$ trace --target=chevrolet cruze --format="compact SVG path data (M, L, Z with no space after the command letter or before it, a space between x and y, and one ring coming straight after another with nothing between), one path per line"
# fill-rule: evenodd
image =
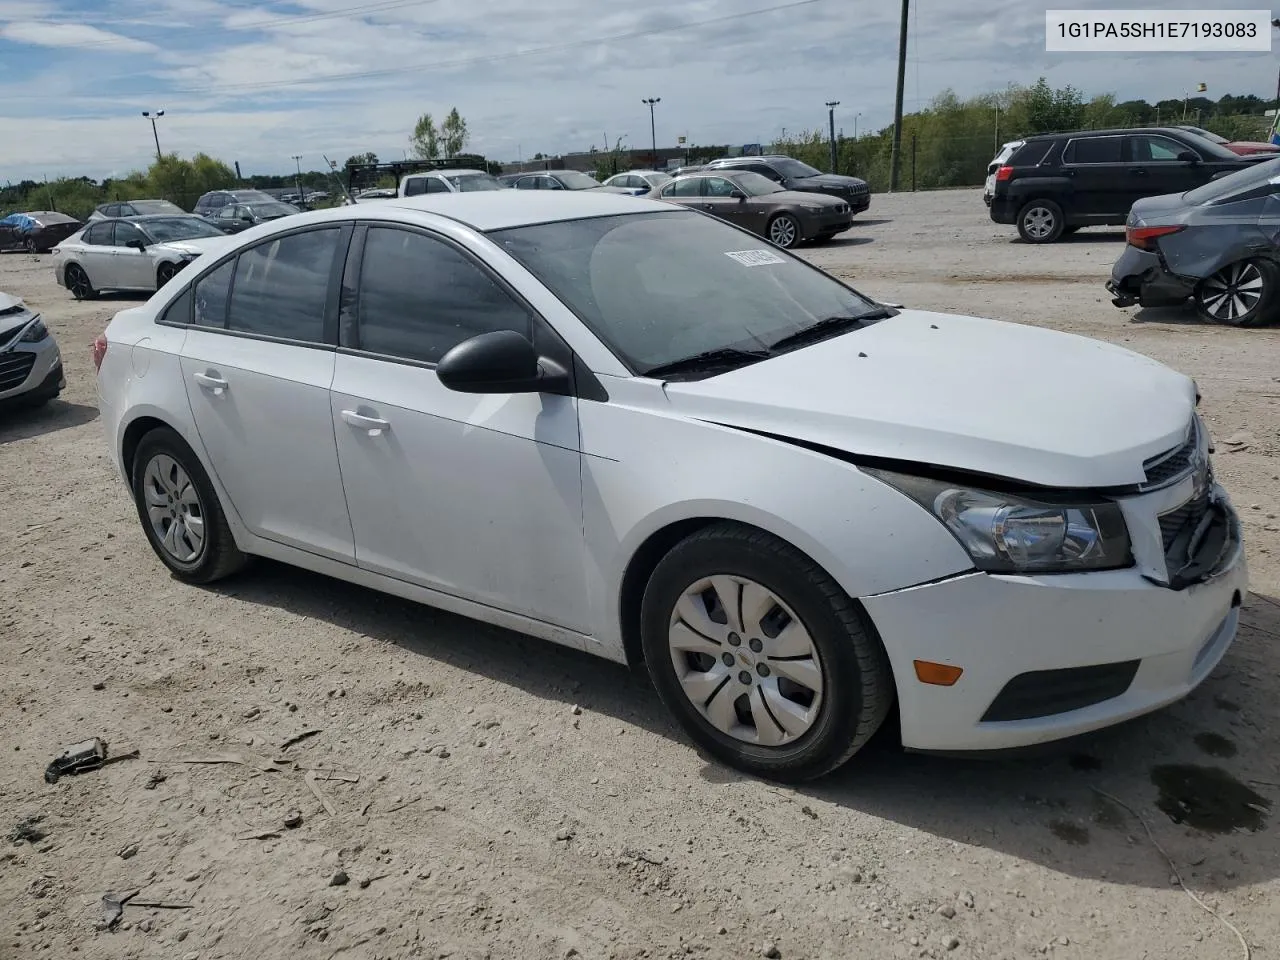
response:
M899 704L901 738L908 749L953 752L1025 746L1107 726L1181 699L1210 673L1234 638L1247 579L1238 519L1213 473L1194 382L1152 360L1109 344L1026 326L884 306L754 235L694 210L600 191L499 191L414 198L307 213L245 231L228 247L201 256L145 304L119 312L93 347L107 443L156 555L180 580L205 584L239 571L252 556L268 557L648 669L658 693L693 740L727 764L783 781L818 777L851 758Z

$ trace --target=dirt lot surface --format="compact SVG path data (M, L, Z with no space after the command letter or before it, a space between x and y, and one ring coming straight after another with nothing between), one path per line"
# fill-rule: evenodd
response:
M1280 332L1209 328L1179 310L1136 316L1111 306L1101 285L1121 247L1118 233L1087 231L1058 246L1031 248L989 221L976 191L879 197L846 238L806 255L877 297L914 306L1032 323L1120 342L1197 377L1217 444L1217 468L1244 515L1253 585L1240 638L1213 676L1186 703L1036 760L960 761L912 756L878 742L836 777L797 791L754 781L704 761L678 733L645 683L606 662L295 570L266 563L216 589L187 588L168 577L147 546L125 490L109 468L96 411L89 343L126 299L79 304L54 285L49 257L0 256L0 286L42 310L66 355L68 390L45 410L0 416L0 958L472 958L876 958L937 957L1244 958L1233 924L1263 960L1280 952L1280 839L1271 805L1280 795L1280 502ZM41 772L62 747L95 735L140 757L47 786ZM189 903L188 910L128 905L114 930L100 929L103 893L136 891L140 901ZM1089 370L1044 369L1090 390ZM1181 889L1143 821L1186 881ZM976 376L1000 376L1000 356Z

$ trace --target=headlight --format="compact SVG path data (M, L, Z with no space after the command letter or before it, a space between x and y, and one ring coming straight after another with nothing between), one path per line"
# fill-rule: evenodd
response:
M21 337L19 342L25 342L29 343L40 342L49 336L49 332L43 321L38 318L30 323Z
M970 555L977 569L1001 573L1054 573L1114 569L1133 565L1130 542L1121 508L1114 502L1103 501L1087 504L1060 504L962 486L947 482L874 469L864 470L903 493L934 514Z
M813 212L818 212L824 209L824 205L814 204L801 204L800 206L804 209Z

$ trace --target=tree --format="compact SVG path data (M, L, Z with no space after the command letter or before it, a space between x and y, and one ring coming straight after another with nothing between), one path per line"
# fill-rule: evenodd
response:
M376 154L372 152L367 152L353 155L347 159L345 166L350 166L354 164L368 164L375 165L379 162Z
M410 143L415 155L418 159L429 160L437 159L440 154L440 137L431 114L427 113L420 116L414 128Z
M466 121L460 115L455 106L450 111L440 127L439 137L442 142L445 158L451 158L457 156L464 148L469 138Z

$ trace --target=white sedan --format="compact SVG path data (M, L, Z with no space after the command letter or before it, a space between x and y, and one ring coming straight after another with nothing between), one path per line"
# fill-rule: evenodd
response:
M179 271L205 252L222 248L230 242L225 234L200 216L182 215L156 215L91 221L84 229L55 246L52 251L56 280L78 299L89 299L106 290L151 292L160 289Z
M1029 326L887 307L743 230L681 207L599 191L493 192L391 201L303 214L247 231L141 305L118 313L94 347L105 439L155 553L179 579L202 584L238 572L252 555L268 557L645 668L662 698L694 741L727 764L784 781L821 776L854 755L899 703L903 744L915 750L968 751L1036 744L1107 726L1180 699L1207 677L1232 642L1248 582L1238 519L1212 472L1191 379L1119 347ZM1088 380L1045 373L1088 370Z

